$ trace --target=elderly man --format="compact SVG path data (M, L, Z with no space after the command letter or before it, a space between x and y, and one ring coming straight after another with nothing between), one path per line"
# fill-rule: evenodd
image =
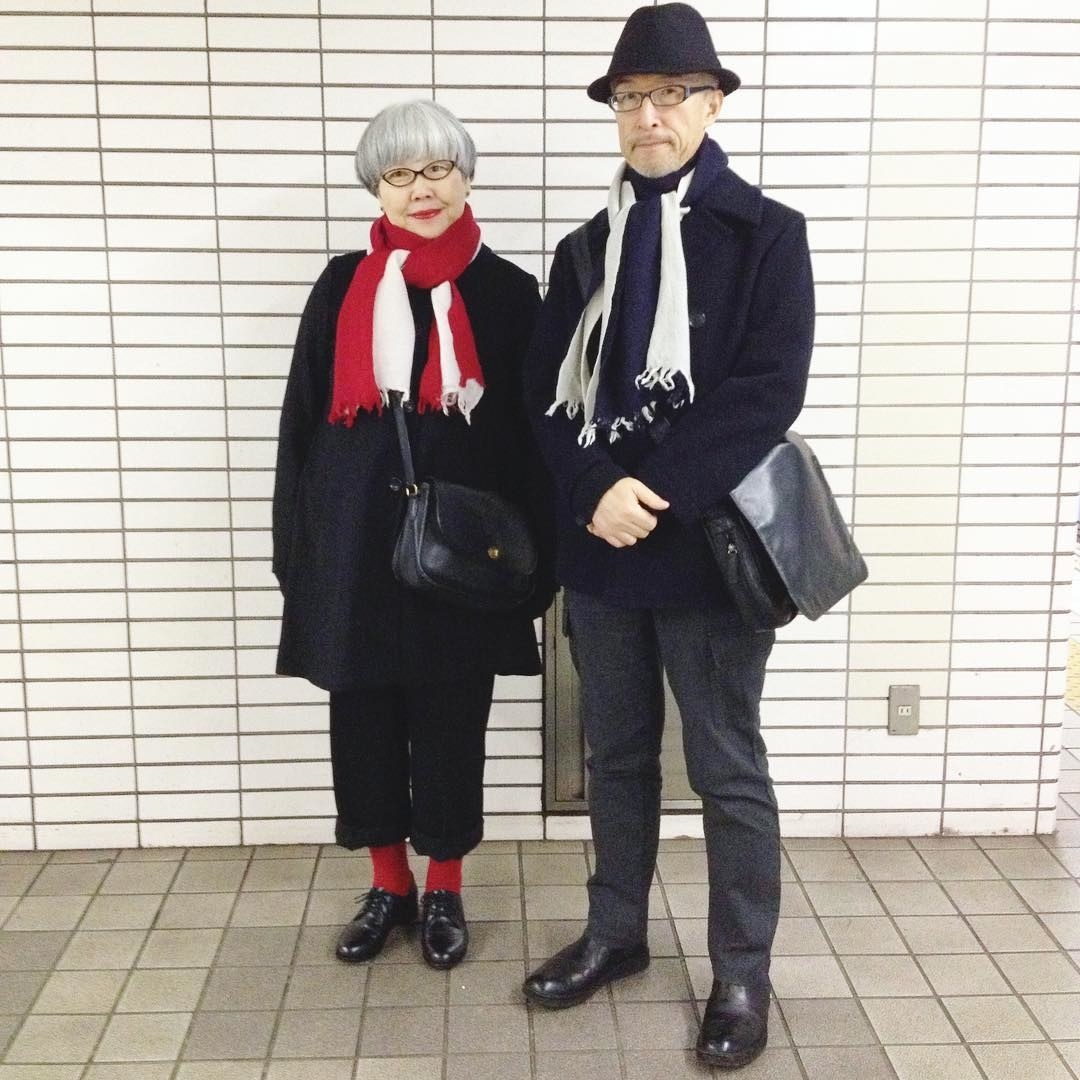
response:
M646 968L648 899L658 845L661 777L659 763L666 672L680 710L689 780L702 801L709 881L708 942L714 979L696 1046L705 1064L732 1069L752 1061L766 1046L770 955L780 903L780 854L777 810L759 726L759 701L774 634L746 629L723 590L700 521L786 433L803 404L812 341L813 289L804 216L766 197L729 170L725 153L705 134L740 78L720 64L704 18L685 3L638 8L625 25L607 73L589 86L588 95L614 110L622 157L605 210L559 243L527 371L527 389L541 443L558 489L559 562L588 745L589 805L596 855L585 934L532 972L523 987L529 1001L552 1008L577 1004L611 981Z

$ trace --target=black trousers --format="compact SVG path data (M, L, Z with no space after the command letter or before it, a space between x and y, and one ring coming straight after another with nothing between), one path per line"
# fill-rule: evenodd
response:
M494 675L480 672L453 682L370 687L330 694L331 757L337 814L336 839L346 849L393 844L408 839L416 852L440 860L463 858L483 837L483 791L486 728L493 694Z
M759 705L766 663L776 635L749 631L736 614L706 609L617 609L585 594L568 590L566 596L573 659L580 678L583 724L588 747L589 809L597 862L589 883L589 932L609 944L626 946L646 940L648 900L659 840L661 773L659 759L664 717L663 671L667 675L681 714L686 765L691 786L702 800L709 883L708 945L715 978L750 985L766 985L780 902L780 856L778 815L759 726Z

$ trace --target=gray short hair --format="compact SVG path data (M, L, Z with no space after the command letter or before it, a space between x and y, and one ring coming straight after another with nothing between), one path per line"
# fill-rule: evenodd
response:
M361 182L373 195L377 194L380 178L388 169L412 161L453 160L466 178L472 180L476 162L476 146L459 120L444 106L426 99L416 99L386 106L370 121L361 138L356 151L356 171Z

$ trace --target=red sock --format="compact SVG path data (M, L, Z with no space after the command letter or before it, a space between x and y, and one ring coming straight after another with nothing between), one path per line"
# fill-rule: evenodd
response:
M462 885L462 859L452 859L441 861L429 859L426 882L426 891L443 890L460 893Z
M408 894L413 884L413 877L408 862L405 841L396 844L369 848L373 866L373 887L377 887L403 897Z

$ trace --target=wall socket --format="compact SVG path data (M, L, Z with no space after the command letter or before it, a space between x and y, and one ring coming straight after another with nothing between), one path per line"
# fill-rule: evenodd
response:
M919 729L919 715L920 687L916 684L895 684L889 686L888 709L888 730L891 735L915 735Z

